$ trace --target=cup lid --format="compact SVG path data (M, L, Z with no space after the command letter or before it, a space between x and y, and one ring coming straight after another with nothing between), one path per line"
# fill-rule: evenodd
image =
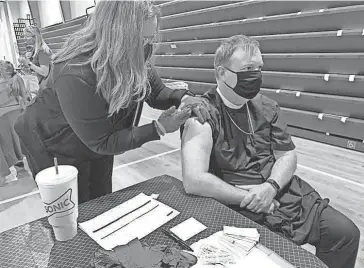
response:
M46 185L54 185L61 184L69 180L74 178L78 174L78 170L74 166L66 165L59 165L58 168L59 174L56 174L56 170L54 166L48 168L41 171L36 175L36 179L35 180L37 184Z

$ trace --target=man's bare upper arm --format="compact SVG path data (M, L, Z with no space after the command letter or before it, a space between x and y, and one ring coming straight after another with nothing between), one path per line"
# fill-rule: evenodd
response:
M274 154L276 160L277 160L284 156L284 155L288 155L290 154L295 155L295 153L296 155L295 150L293 150L285 151L273 150L273 154Z
M194 118L189 118L186 123L184 131L182 137L182 164L183 174L198 175L196 174L207 172L209 167L210 156L212 148L213 143L212 134L212 130L210 124L206 123L202 125L198 120Z

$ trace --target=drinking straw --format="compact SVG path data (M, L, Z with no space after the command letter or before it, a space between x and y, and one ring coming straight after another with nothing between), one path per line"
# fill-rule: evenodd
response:
M57 176L59 173L58 166L58 162L56 157L54 157L54 163Z

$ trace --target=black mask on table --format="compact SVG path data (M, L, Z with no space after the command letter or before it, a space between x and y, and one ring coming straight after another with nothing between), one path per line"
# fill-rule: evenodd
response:
M149 60L152 55L153 51L153 45L151 44L147 44L145 45L144 46L144 57L145 61Z
M237 82L235 87L232 87L228 85L228 84L224 82L228 87L232 89L235 93L242 97L246 99L252 99L260 92L260 88L262 83L262 76L261 71L251 71L235 72L225 67L225 68L234 73L237 75Z

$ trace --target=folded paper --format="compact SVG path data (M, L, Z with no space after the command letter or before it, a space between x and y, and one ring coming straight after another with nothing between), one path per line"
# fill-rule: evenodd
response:
M186 241L197 234L203 231L207 228L205 225L193 218L190 218L185 221L170 229L171 233L172 232L184 241Z
M88 221L79 224L80 228L102 247L107 250L110 250L119 245L124 245L136 238L141 239L178 215L178 211L156 200L152 197L142 193L100 215ZM112 225L108 223L113 222Z

